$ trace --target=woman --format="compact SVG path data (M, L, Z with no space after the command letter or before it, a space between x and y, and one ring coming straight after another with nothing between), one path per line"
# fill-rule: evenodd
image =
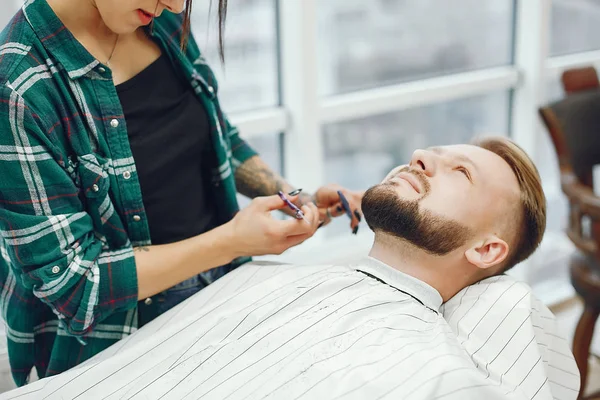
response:
M26 383L33 365L41 377L59 373L86 360L254 256L279 253L311 237L320 224L341 213L336 185L320 188L313 197L300 193L269 169L233 128L219 107L216 82L192 38L187 36L191 0L140 0L29 0L0 35L0 231L2 235L0 269L3 288L0 300L8 331L8 349L13 376L18 386ZM306 220L277 220L270 217L270 210L287 209L276 193L281 190L290 193L290 199L303 209ZM362 194L345 191L356 214L351 223L355 233L361 216L358 211ZM236 190L256 200L238 213ZM222 31L226 0L219 1L220 26Z

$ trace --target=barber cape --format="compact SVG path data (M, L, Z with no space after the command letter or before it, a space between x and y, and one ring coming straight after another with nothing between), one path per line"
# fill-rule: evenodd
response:
M430 286L371 258L367 258L353 265L298 266L252 263L239 268L102 353L73 369L4 394L4 399L224 399L236 400L249 399L461 399L576 399L579 387L579 375L567 342L557 332L554 316L532 296L529 287L506 276L491 278L465 289L443 306L439 293Z

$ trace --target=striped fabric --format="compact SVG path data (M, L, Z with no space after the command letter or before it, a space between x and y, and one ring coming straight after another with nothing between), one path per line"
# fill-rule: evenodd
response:
M575 400L579 389L579 374L568 345L561 335L551 312L533 296L529 287L507 276L490 278L465 289L445 304L435 289L372 258L367 258L353 265L329 265L307 266L252 263L239 268L92 359L69 371L5 394L4 399L79 398L130 399L218 399L222 400L279 399L404 399L494 400L498 399Z
M73 37L53 12L45 0L29 0L0 34L0 277L1 283L0 306L8 328L8 348L13 376L18 385L24 385L33 366L41 376L57 374L87 359L135 331L137 327L137 278L132 247L151 243L134 162L128 142L127 128L109 68L99 63ZM180 49L181 17L166 12L155 23L151 35L194 89L209 115L214 153L211 190L219 207L219 222L229 221L238 209L233 171L255 153L239 136L221 111L217 97L218 87L213 74L204 61L195 42L191 40L184 55ZM217 268L205 274L209 283L224 274ZM249 260L239 259L234 266Z

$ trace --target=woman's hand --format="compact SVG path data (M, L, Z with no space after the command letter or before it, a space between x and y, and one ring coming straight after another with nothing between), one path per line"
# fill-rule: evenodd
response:
M304 214L304 219L299 220L294 218L282 221L274 219L271 215L271 211L283 209L287 206L278 195L263 197L258 197L253 200L250 205L242 210L226 225L229 230L229 234L236 257L243 256L254 256L272 254L279 254L313 236L319 225L319 212L316 206L312 203L305 205L301 208ZM289 200L293 202L297 199L297 196L288 196Z
M313 198L319 210L320 219L323 223L322 226L326 225L331 222L332 218L347 215L340 197L337 191L341 191L347 200L349 205L351 215L350 224L353 233L358 232L358 226L362 219L361 203L365 191L351 191L335 184L331 184L319 188L314 195Z

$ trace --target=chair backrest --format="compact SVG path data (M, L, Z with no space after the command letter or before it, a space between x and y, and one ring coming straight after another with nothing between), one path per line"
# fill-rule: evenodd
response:
M600 164L600 85L594 69L583 69L566 71L563 75L562 80L567 94L565 98L540 108L540 114L551 136L558 158L561 171L572 170L582 183L593 188L592 170L594 165Z
M561 76L566 98L540 108L539 113L549 132L558 158L561 175L561 184L569 200L569 214L567 234L576 247L586 253L600 258L600 219L592 218L591 223L587 223L590 210L583 209L576 197L585 194L593 193L593 166L600 163L600 83L594 68L581 68L565 71ZM577 182L573 182L573 174L577 178ZM577 183L576 188L571 184Z
M600 83L595 67L584 67L582 68L575 68L564 71L561 77L563 88L566 94L570 94L581 91L585 91L598 88L600 87Z

